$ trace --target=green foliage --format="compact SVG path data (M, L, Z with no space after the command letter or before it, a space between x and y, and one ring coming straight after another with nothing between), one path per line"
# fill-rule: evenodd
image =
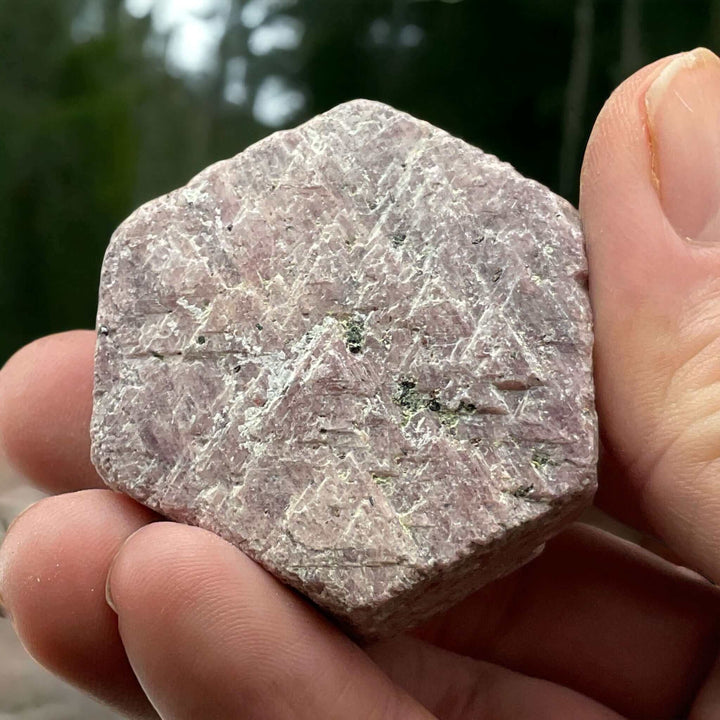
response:
M272 130L258 122L252 110L267 76L277 76L304 93L305 106L285 123L291 125L354 96L380 99L430 121L498 155L575 201L582 149L597 111L615 84L639 66L659 56L700 44L715 46L720 25L720 3L716 0L513 0L492 3L482 0L303 0L269 3L264 24L291 17L304 29L299 47L253 55L249 47L252 30L241 13L250 0L233 0L214 70L188 78L169 70L165 58L169 37L158 35L149 18L131 18L121 0L0 0L0 362L24 342L47 332L93 325L99 267L111 231L139 204L180 184L212 161L234 154ZM234 105L223 97L230 67L239 57L245 65L245 101ZM97 26L81 29L78 19L89 17Z

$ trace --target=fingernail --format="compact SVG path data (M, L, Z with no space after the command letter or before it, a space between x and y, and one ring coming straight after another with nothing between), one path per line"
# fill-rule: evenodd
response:
M26 507L13 517L13 518L5 531L5 536L9 535L13 528L19 521L22 517L28 513L40 500L31 504Z
M110 579L109 575L106 582L105 595L106 601L109 607L117 614L118 614L117 608L114 603L111 592L110 583Z
M653 179L666 217L680 237L698 241L719 240L717 218L720 207L720 58L703 47L678 56L665 66L646 92L645 101L652 156Z
M4 531L0 540L0 618L6 618L13 622L13 618L7 606L3 596L1 588L6 580L6 566L8 558L6 556L7 550L6 539L19 517L25 513L30 508L26 508L25 510L18 514Z
M105 595L106 601L110 608L117 614L118 614L117 608L113 599L111 589L111 582L113 569L115 565L118 554L117 552L110 564L106 578L105 591Z
M2 593L2 586L7 583L5 563L0 562L0 619L6 618L13 622L13 618L8 608ZM2 549L2 545L0 545L0 552Z

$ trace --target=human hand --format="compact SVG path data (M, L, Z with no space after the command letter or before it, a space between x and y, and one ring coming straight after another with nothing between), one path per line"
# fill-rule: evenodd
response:
M541 557L404 637L359 649L302 599L225 542L203 530L165 522L127 498L101 488L88 456L94 333L72 332L41 339L17 353L0 373L0 433L8 459L29 478L56 495L33 506L10 528L0 554L0 593L25 646L46 667L131 716L172 720L244 718L262 720L482 718L505 719L713 718L720 715L720 664L714 669L720 641L720 592L697 574L600 531L577 524L549 543ZM660 61L638 72L618 89L601 113L589 144L583 172L581 208L588 242L592 299L595 313L597 400L607 453L601 466L600 503L625 520L661 538L686 565L720 582L720 359L720 61L706 51Z

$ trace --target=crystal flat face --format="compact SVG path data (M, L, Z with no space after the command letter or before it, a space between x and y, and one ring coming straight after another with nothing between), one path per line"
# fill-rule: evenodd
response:
M424 122L379 103L361 100L342 105L293 130L275 133L231 159L208 167L186 186L139 208L113 235L103 266L99 301L92 442L93 461L106 482L170 518L214 531L304 594L354 634L367 637L390 634L422 620L531 558L545 540L577 515L594 493L597 444L591 365L592 331L582 234L576 210L538 183L522 177L509 165Z

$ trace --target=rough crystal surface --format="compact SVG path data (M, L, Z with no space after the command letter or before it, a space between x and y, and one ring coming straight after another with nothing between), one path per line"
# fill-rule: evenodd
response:
M113 234L101 277L92 433L94 462L107 483L173 519L205 527L228 539L360 637L385 635L412 625L526 561L588 502L595 488L596 432L591 371L592 334L582 236L576 212L569 204L501 161L424 122L379 103L354 100L291 131L278 132L235 157L207 168L186 186L141 207Z

